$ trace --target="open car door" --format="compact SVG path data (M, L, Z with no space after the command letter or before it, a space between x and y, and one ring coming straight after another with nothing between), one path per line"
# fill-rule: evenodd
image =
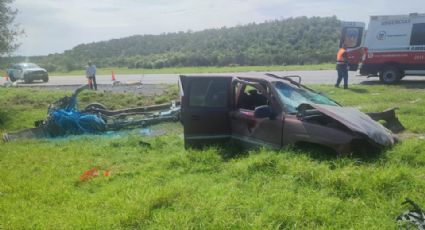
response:
M230 89L232 78L223 76L214 77L210 76L190 76L180 75L180 81L181 105L181 118L184 128L184 135L185 147L202 147L203 145L225 140L230 139L230 131L229 110L231 102L231 91Z
M264 82L246 81L238 79L235 80L233 89L235 96L235 102L234 109L230 112L232 132L232 138L237 140L244 145L249 146L263 146L271 148L278 149L282 147L282 135L284 120L284 114L278 106L273 100L269 86Z

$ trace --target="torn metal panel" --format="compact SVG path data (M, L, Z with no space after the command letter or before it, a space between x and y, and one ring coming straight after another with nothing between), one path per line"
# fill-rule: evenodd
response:
M390 130L387 129L377 122L370 117L355 108L344 107L324 105L320 104L311 104L311 106L326 115L338 121L354 132L360 133L365 135L372 140L377 144L384 146L391 146L395 143L394 138Z
M395 133L398 133L406 129L404 127L398 119L395 114L395 110L398 108L391 108L381 112L377 112L365 113L369 116L373 119L373 120L378 121L382 120L386 122L383 125L390 130Z

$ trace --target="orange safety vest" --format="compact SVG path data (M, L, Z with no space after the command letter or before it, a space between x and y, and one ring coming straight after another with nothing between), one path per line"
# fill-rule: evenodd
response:
M346 51L346 49L341 47L338 51L337 56L336 55L337 62L345 62L345 59L344 54Z

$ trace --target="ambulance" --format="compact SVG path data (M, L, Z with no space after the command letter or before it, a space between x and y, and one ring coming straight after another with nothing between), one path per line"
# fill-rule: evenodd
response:
M398 82L407 75L425 75L425 14L412 13L408 15L399 15L371 16L369 22L367 32L365 29L365 23L361 22L342 22L342 28L340 46L341 48L344 44L347 48L347 59L350 71L359 71L360 75L371 77L379 77L380 81L387 84L393 84Z

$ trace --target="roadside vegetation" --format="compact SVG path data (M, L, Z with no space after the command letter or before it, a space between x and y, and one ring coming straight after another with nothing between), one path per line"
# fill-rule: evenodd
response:
M5 54L9 54L16 49L19 45L17 38L23 34L23 31L15 21L16 16L18 11L13 4L13 0L2 0L0 3L0 34L0 64L2 59Z
M97 68L97 75L111 75L112 71L116 74L183 74L210 73L221 73L244 72L256 72L279 71L296 71L319 70L327 70L335 68L335 64L331 63L325 63L327 64L305 65L299 65L277 66L279 65L271 66L242 66L220 67L216 66L212 67L172 67L157 69L142 69L116 68ZM68 72L50 72L49 75L52 76L80 76L85 74L85 69L75 70Z
M357 107L366 112L382 110L391 107L400 107L396 114L407 129L408 138L393 148L373 156L337 156L324 150L287 148L277 152L265 149L242 152L235 146L217 146L199 150L185 150L183 146L182 129L180 123L164 124L152 127L153 130L166 130L168 134L160 136L141 136L138 130L106 135L87 135L49 140L25 140L0 144L0 228L9 229L37 228L46 229L131 229L135 228L148 229L231 229L393 229L397 227L395 217L406 210L401 204L406 196L425 206L424 192L425 188L425 103L424 86L371 86L357 85L348 90L339 89L329 86L313 86L344 105ZM71 93L67 92L0 88L0 132L32 127L32 122L44 118L48 103ZM130 94L120 94L113 97L95 92L86 92L80 96L82 104L94 100L112 106L134 106L138 103L151 105L156 99ZM101 175L81 183L80 176L83 172L96 167ZM172 98L177 97L177 88L171 88L165 97ZM111 173L108 177L102 175L107 170Z
M225 27L200 31L193 31L169 33L157 35L135 35L128 37L79 45L62 53L50 54L45 56L23 57L0 58L0 67L4 68L7 64L24 61L36 63L45 68L50 72L68 72L85 68L89 60L93 61L99 68L112 67L117 68L154 69L182 67L215 66L225 67L232 66L265 66L308 65L334 62L338 46L340 34L340 21L335 17L298 17L279 20L275 20L232 27Z

